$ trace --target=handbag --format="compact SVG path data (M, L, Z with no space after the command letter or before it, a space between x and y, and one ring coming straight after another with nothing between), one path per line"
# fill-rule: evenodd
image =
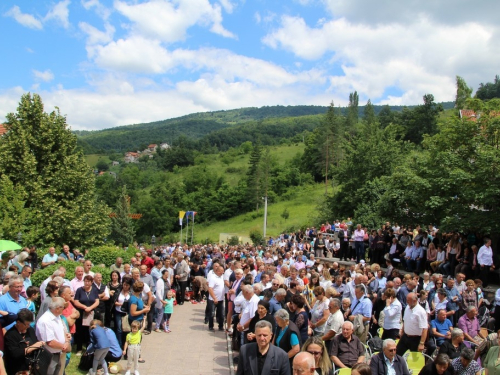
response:
M94 356L94 353L92 353L84 352L81 357L80 362L77 368L83 371L88 371L92 368Z
M32 367L32 373L35 375L46 375L50 364L52 360L53 354L43 347L41 349L33 351L26 356L26 360L28 365Z
M131 327L129 322L128 315L126 314L121 317L122 327L122 332L129 333L127 332L131 332Z
M91 321L94 319L94 311L90 311L92 312L84 312L83 318L82 321L82 326L86 326L86 327L90 326Z

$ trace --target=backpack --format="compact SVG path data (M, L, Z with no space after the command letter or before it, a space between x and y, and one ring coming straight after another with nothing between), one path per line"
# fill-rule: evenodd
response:
M367 341L368 347L369 346L372 353L381 352L383 347L383 342L381 338L377 336L376 336Z

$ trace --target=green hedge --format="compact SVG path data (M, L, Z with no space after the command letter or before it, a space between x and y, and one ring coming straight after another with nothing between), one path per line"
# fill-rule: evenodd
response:
M91 270L94 272L102 273L104 283L108 283L110 276L110 266L115 263L117 257L121 257L124 259L124 263L128 263L130 259L138 250L132 246L129 246L127 252L117 247L108 245L94 248L90 250L86 258L92 262L93 266ZM33 285L40 286L43 281L57 269L61 265L67 269L66 278L70 280L74 278L74 271L76 267L83 264L79 262L69 261L64 261L34 272L31 278ZM37 253L39 257L39 262L41 265L41 260L48 251L48 249L38 249ZM107 267L104 268L98 266L103 264Z
M82 265L81 263L73 261L65 261L63 262L59 262L53 265L47 267L41 270L38 270L34 272L31 278L32 284L36 286L40 286L42 282L50 276L58 267L63 266L66 268L66 279L71 280L74 278L75 268ZM104 268L95 266L90 269L94 272L102 273L103 277L103 283L109 282L111 270L110 271L109 267Z
M91 260L94 265L104 264L108 267L115 263L117 257L122 257L126 264L135 253L136 251L135 247L126 251L114 246L100 246L102 247L92 248L85 258Z

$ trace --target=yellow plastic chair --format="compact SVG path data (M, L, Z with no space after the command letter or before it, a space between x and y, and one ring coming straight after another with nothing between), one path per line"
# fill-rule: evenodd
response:
M418 374L425 365L427 360L433 361L431 360L433 359L429 356L420 352L407 352L404 356L409 371L414 374Z
M379 337L382 338L382 337L384 330L383 328L379 328L377 331Z
M342 368L338 369L335 373L335 375L351 375L351 370L352 372L351 368Z

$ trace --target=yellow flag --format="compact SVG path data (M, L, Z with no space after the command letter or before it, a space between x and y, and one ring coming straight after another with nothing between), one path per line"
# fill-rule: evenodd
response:
M183 226L182 225L183 219L185 215L186 212L184 211L179 211L179 225Z

